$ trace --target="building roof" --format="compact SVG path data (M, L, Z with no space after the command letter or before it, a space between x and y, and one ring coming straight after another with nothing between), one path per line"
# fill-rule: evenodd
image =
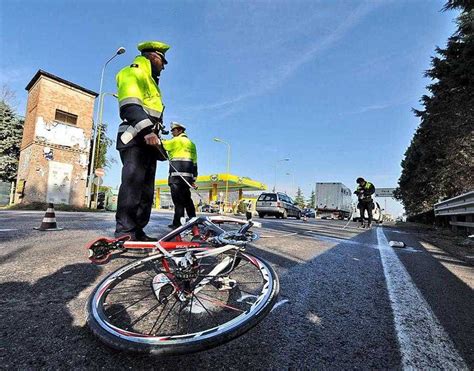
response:
M198 176L195 183L198 187L198 191L211 190L214 183L217 187L217 191L221 191L225 190L227 182L229 191L242 189L244 191L262 191L267 189L266 185L260 182L251 179L247 177L242 177L231 174L224 173L222 174L218 174ZM169 192L168 179L155 180L155 187L160 189L161 192Z
M45 71L40 69L35 75L25 88L28 92L31 88L41 76L45 76L52 79L77 89L94 96L94 97L98 97L98 93L88 89L64 79Z

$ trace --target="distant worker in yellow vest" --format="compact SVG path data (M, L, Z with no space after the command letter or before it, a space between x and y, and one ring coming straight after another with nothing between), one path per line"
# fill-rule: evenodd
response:
M116 144L123 166L117 206L115 237L130 235L132 241L156 241L157 239L146 235L144 228L149 222L153 201L155 176L157 160L166 161L165 151L159 152L159 133L163 126L163 112L164 108L159 83L160 75L167 61L164 54L171 46L158 41L149 41L138 44L138 49L142 54L137 56L130 65L122 69L116 76L120 112L120 116L123 121L119 126Z
M197 154L195 144L189 139L185 133L186 128L182 124L175 122L171 122L171 131L173 138L169 140L162 140L162 145L168 154L170 165L168 183L170 187L172 199L175 207L175 211L173 221L168 227L174 229L181 226L181 219L184 215L185 209L189 219L196 216L195 206L191 197L190 185L196 189L195 182L198 174L197 169Z
M360 177L355 181L359 184L354 194L356 194L358 198L358 204L357 206L360 210L360 226L365 229L365 222L364 220L365 210L367 210L368 218L368 228L371 228L372 224L374 204L371 196L375 193L375 188L373 184L367 181L364 178Z

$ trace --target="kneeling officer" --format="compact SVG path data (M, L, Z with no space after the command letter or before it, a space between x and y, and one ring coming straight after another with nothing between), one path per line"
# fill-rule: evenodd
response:
M360 177L355 181L359 184L354 194L356 194L358 198L358 204L357 206L360 210L360 219L361 227L364 228L365 226L364 220L365 210L367 210L368 218L368 227L370 228L372 224L372 218L373 220L372 212L374 205L372 198L372 196L375 192L375 188L373 184L367 181L364 178Z

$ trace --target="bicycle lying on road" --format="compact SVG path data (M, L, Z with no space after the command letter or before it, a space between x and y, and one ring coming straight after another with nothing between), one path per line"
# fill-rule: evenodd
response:
M115 254L134 249L146 249L152 253L126 265L109 275L94 289L87 302L87 321L91 330L101 341L114 348L126 351L147 352L161 355L189 353L208 349L238 337L256 325L269 313L276 301L279 291L278 277L269 263L246 251L246 245L259 237L249 229L258 223L222 216L194 218L179 228L167 234L157 242L145 242L127 241L127 238L115 239L99 238L87 246L90 261L97 264L106 264ZM238 230L223 230L230 222L241 226Z

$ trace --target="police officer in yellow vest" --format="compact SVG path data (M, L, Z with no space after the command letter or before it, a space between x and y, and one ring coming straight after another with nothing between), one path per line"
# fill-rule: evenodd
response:
M358 198L358 204L357 206L360 210L360 214L361 218L360 219L361 227L365 229L365 224L364 220L365 210L367 210L368 218L368 228L370 228L372 223L373 216L372 215L372 211L374 207L374 202L373 204L372 196L375 192L375 188L373 184L367 181L364 178L360 177L356 181L358 184L358 186L354 193Z
M148 41L139 44L138 49L142 54L137 56L130 65L122 69L116 76L120 112L120 116L123 121L119 127L116 147L119 151L121 160L123 164L121 182L118 198L115 237L130 235L132 240L141 241L156 241L157 239L147 236L143 229L149 222L153 201L156 166L157 160L166 160L158 149L159 143L158 130L162 127L164 107L159 86L159 77L167 62L165 55L170 45L156 41Z
M195 188L195 182L198 174L197 169L197 154L195 144L189 139L185 133L185 126L176 122L171 122L171 131L173 138L169 140L162 140L162 145L168 154L170 165L168 183L170 187L172 199L175 207L175 212L173 222L168 226L174 229L182 225L180 221L184 214L185 209L189 218L196 217L195 207L192 200L189 184Z

